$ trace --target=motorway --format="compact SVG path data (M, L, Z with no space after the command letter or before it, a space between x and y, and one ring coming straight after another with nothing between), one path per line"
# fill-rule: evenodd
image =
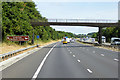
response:
M99 48L97 48L90 46L81 44L77 42L65 44L60 43L62 42L58 42L53 44L52 44L45 47L41 49L26 57L19 61L7 68L2 71L2 77L5 78L35 78L33 79L42 78L118 78L118 61L119 63L118 56L118 52L116 52Z

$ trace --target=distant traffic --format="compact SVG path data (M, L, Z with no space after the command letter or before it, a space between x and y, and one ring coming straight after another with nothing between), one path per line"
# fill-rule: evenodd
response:
M108 44L112 45L120 45L120 38L114 37L111 38L111 43ZM92 43L98 42L94 39L96 38L90 38L86 37L88 38L80 38L80 41L87 42L94 42ZM102 36L102 43L106 43L106 37L104 36Z
M63 44L72 43L76 42L75 41L75 38L71 37L73 38L64 37L61 41ZM111 43L108 44L110 45L120 45L120 38L114 37L111 38ZM94 39L96 38L91 38L88 37L84 38L79 38L80 41L85 42L91 42L96 43L98 42ZM104 36L102 36L102 43L106 43L106 37Z
M76 38L71 38L65 37L60 41L64 44L70 43L74 43L75 39Z

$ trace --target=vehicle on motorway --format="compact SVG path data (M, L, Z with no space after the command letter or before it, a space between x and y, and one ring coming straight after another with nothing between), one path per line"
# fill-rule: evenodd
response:
M102 36L102 43L106 43L106 37L104 36Z
M120 38L113 37L112 39L111 37L111 45L120 45Z
M66 38L67 43L70 43L70 38Z
M63 42L65 40L63 39L60 41Z
M67 43L67 38L65 36L63 40L62 38L63 41L62 42L63 44L67 44L68 42Z
M71 39L70 42L73 43L75 42L75 39Z

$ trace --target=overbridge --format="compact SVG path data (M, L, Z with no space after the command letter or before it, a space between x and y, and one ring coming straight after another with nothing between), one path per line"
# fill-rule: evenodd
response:
M98 27L99 29L99 36L98 43L101 44L102 44L102 28L107 27L120 27L120 23L118 23L118 20L108 20L96 19L98 20L94 19L47 19L46 21L38 20L31 20L32 27L33 26L48 26L52 25L63 26L81 26L85 27L83 26L92 27Z

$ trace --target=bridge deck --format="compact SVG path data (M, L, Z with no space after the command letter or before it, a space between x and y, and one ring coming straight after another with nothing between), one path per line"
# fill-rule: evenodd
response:
M47 19L47 21L37 20L33 19L35 20L31 20L32 27L33 26L47 26L51 25L64 26L82 26L97 27L116 27L120 24L118 24L118 20L110 20L96 19Z
M88 23L82 22L31 22L32 26L47 26L51 25L64 26L83 26L96 27L117 27L119 24L120 26L120 24L116 23L94 23L86 22Z

